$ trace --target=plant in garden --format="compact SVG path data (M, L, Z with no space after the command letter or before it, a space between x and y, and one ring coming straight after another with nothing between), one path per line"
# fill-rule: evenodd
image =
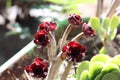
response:
M83 22L81 17L79 16L81 15L71 14L70 16L69 14L68 20L69 24L62 36L61 40L60 45L58 44L57 46L57 43L55 39L55 35L54 32L57 28L57 24L54 22L47 22L41 23L38 27L38 29L35 35L34 43L40 48L47 48L48 60L48 62L41 58L36 58L34 62L30 65L26 67L25 72L29 80L33 79L34 80L38 79L42 80L46 79L47 80L56 80L56 78L59 73L60 66L65 62L63 61L67 59L68 64L67 65L63 73L62 72L61 80L66 80L70 70L73 64L73 62L81 62L83 59L85 55L86 50L86 46L80 43L79 42L78 40L82 37L88 38L95 36L96 34L94 30L90 25ZM73 28L79 28L77 27L81 27L82 32L81 32L74 37L70 40L67 43L67 37L68 37L70 32L72 29ZM57 49L57 47L58 45L60 49Z
M99 55L94 55L96 56L92 57L90 61L84 61L80 63L79 64L77 70L77 80L119 80L120 78L119 74L120 76L120 55L117 55L113 57L107 56L109 55L101 54L97 54Z
M89 21L89 22L92 26L94 30L95 28L95 30L100 38L103 44L103 46L99 52L100 53L105 54L106 53L110 53L111 51L109 50L114 50L109 48L111 42L115 37L117 33L117 29L119 22L119 17L114 15L115 16L110 17L112 18L105 17L107 18L103 18L100 20L99 18L95 17L91 17ZM112 52L111 54L113 54Z
M49 66L47 62L43 61L43 59L37 58L35 60L31 65L27 66L26 67L26 72L30 74L32 76L38 78L45 78L47 74L48 69L48 65Z

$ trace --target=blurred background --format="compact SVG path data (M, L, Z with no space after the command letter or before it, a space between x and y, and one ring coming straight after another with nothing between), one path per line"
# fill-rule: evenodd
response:
M58 0L60 1L56 0L0 0L0 65L4 63L4 62L10 58L21 49L26 45L32 40L35 33L37 29L38 24L42 22L49 21L56 21L56 22L65 20L68 15L74 13L79 14L83 17L95 16L96 10L97 0Z

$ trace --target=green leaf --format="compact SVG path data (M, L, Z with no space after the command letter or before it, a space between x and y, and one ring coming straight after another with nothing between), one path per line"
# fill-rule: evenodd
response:
M94 80L101 80L103 75L103 73L100 73L99 76L98 74Z
M110 21L110 26L109 39L112 40L114 39L117 32L117 28L119 23L119 18L117 16L113 16Z
M85 61L81 62L78 66L77 71L77 80L81 79L80 78L81 73L85 70L88 70L89 68L89 61Z
M114 31L118 26L119 22L119 20L118 16L112 16L112 19L110 21L110 31Z
M119 70L119 67L117 65L110 63L112 64L109 64L105 65L101 72L95 79L96 80L102 80L102 78L105 74L110 73L114 71ZM107 79L105 80L110 80L108 79Z
M93 30L94 28L97 33L101 32L100 31L100 19L96 17L94 17L90 18L90 21L89 21L91 25L93 28Z
M79 80L90 80L88 76L88 70L84 70L81 75Z
M105 63L111 58L107 55L103 54L97 54L99 55L95 55L94 58L93 56L90 62L91 64L96 62L99 61Z
M109 18L105 18L102 23L102 27L106 30L107 33L108 29L110 20Z
M102 47L99 51L99 54L106 54L107 52L105 48L106 47Z
M115 37L117 33L117 28L115 29L113 30L115 31L111 31L109 36L108 36L110 40L113 40Z
M120 69L120 59L114 58L110 60L109 63L116 64Z
M103 74L108 73L109 73L115 70L119 70L119 67L115 64L110 63L109 65L109 63L102 69L102 73L105 73Z
M120 71L116 70L115 70L110 73L114 74L119 80L120 78Z
M90 80L94 80L97 75L100 74L101 71L104 65L104 63L102 62L98 62L100 61L96 62L90 65L89 71L89 75L88 73Z
M104 75L102 79L103 80L118 80L118 78L116 77L117 76L111 73L108 73Z

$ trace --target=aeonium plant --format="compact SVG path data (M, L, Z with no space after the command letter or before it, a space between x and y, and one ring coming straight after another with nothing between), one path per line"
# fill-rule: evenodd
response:
M113 57L107 56L109 55L101 54L97 54L99 55L94 55L96 56L92 57L90 61L84 61L80 63L77 69L77 80L119 80L120 78L120 55L117 55Z
M83 59L85 55L86 50L86 46L80 43L79 42L78 40L82 37L88 38L93 37L97 34L95 32L90 25L82 22L82 17L81 19L80 15L72 14L70 16L69 14L68 20L69 24L62 36L60 44L60 46L56 41L54 32L57 28L57 24L54 22L47 22L41 23L38 27L38 29L35 35L34 43L40 48L47 48L48 60L44 60L42 57L38 58L35 59L33 63L27 66L26 65L25 72L29 80L56 80L57 75L58 77L60 67L66 59L68 63L63 73L62 72L62 76L60 76L61 80L66 80L70 70L73 64L73 62L81 62ZM81 27L82 31L70 40L67 43L67 38L69 34L73 27L74 28L79 28L77 27ZM57 47L57 46L59 46L59 50Z

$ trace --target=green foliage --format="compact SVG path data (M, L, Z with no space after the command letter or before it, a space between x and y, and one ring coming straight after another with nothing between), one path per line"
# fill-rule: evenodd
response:
M110 58L109 56L102 54L97 55L93 56L90 62L92 64L99 61L100 62L106 63Z
M102 26L103 26L103 30L104 28L107 33L108 29L110 20L109 18L105 18L103 21Z
M100 19L96 17L92 17L91 19L90 17L90 21L91 25L93 28L97 33L100 33Z
M90 18L89 22L91 25L95 30L100 39L101 39L102 43L105 43L106 43L106 44L103 44L105 45L101 48L99 52L101 54L106 54L107 52L106 48L105 47L107 46L104 46L107 45L107 42L108 41L109 42L115 38L117 31L118 26L119 28L119 20L118 16L112 16L112 18L107 18L100 20L99 18L95 17Z
M77 70L78 73L76 74L79 74L82 75L81 74L84 70L88 70L89 68L89 62L87 61L83 61L85 62L81 62L78 67L79 67ZM78 75L77 76L78 79L81 77Z
M118 80L118 79L115 74L109 73L107 74L105 74L102 79L103 80Z
M92 17L89 22L90 22L90 23L94 29L95 29L98 34L98 35L103 42L105 35L103 34L107 34L107 36L109 40L113 40L115 37L117 32L117 28L119 23L119 18L116 16L112 16L111 20L110 18L107 18L103 19L101 23L100 24L100 19L96 17Z
M109 38L112 40L113 40L117 32L117 28L119 23L119 18L117 16L113 16L111 20L110 21L110 25L109 23L110 27L109 26L110 30L110 34Z
M90 80L93 80L101 71L104 65L104 63L97 61L99 62L96 62L90 65L89 70L89 75L88 73Z
M78 79L76 80L119 80L120 78L120 55L118 55L112 58L107 55L103 54L99 54L95 56L88 62L89 61L83 61L82 64L81 66L81 63L80 63L77 69L77 76L80 76L76 78ZM87 68L88 69L84 69L83 67L86 65ZM89 65L87 63L87 66L86 63L86 62L89 63ZM85 63L85 65L84 65L83 63ZM89 70L88 68L89 67Z
M105 48L106 47L102 47L99 51L100 54L106 54L107 52Z
M89 70L84 70L81 75L80 77L81 78L77 80L89 80L88 71Z

